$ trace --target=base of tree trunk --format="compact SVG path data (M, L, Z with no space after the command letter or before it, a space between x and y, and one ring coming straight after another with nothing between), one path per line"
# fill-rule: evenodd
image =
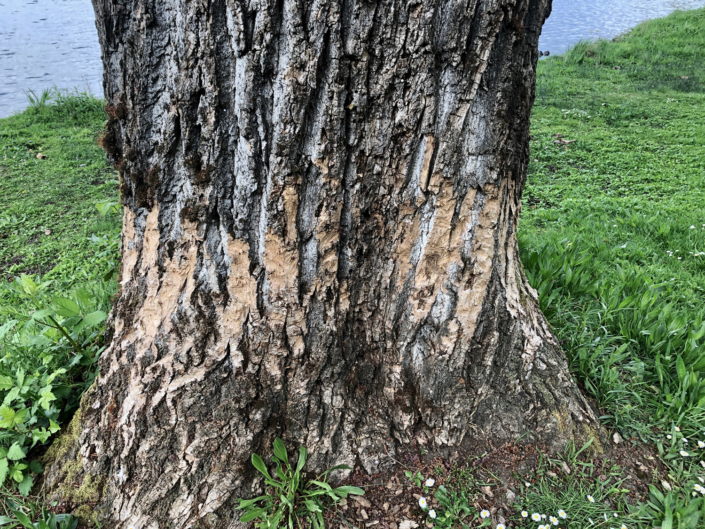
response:
M493 361L473 379L471 373L443 391L445 403L441 422L436 420L437 409L430 400L427 410L410 394L397 410L382 402L384 393L361 387L340 409L345 435L294 437L296 419L292 417L272 429L262 431L258 441L245 443L237 450L229 450L223 459L227 470L218 476L228 485L220 490L224 498L214 510L200 517L202 527L225 528L238 527L237 497L252 497L262 491L258 477L246 462L253 452L270 457L273 437L281 434L292 449L303 443L311 452L307 470L319 472L335 464L346 463L369 475L393 472L413 447L423 444L429 454L445 459L467 453L476 453L478 446L493 447L507 441L520 440L521 444L539 446L550 453L560 453L570 441L580 448L592 439L590 453L601 453L608 438L594 411L568 374L564 356L540 313L534 312L545 333L532 353L531 362L535 366L524 379L519 378L527 369L518 350L526 354L528 340L520 323L507 312L498 309L484 322L485 332L476 345L478 356L490 342L495 353ZM51 499L61 502L84 520L98 519L108 524L115 523L115 502L118 497L111 485L110 474L116 470L109 460L84 450L107 432L95 422L103 420L104 392L97 381L83 397L81 408L66 431L53 445L45 457L46 483ZM160 514L144 514L136 521L147 523L169 519L167 510ZM522 295L525 308L535 310L534 294L529 287ZM213 403L224 402L211 394L205 384L198 392ZM158 483L159 468L170 471L167 467L156 467L153 479ZM172 496L163 505L167 508L179 499ZM468 387L473 388L471 395L483 396L473 401L468 396ZM338 473L333 481L345 478L348 474ZM167 461L180 452L164 454ZM449 379L448 373L440 373L444 381ZM500 334L498 328L509 329ZM503 298L499 307L506 306Z
M484 436L478 437L468 436L459 447L434 447L428 431L420 430L408 446L393 451L384 458L389 462L381 472L371 474L359 466L352 471L333 473L332 482L336 484L343 483L366 487L375 486L381 491L368 490L366 498L372 501L372 508L366 507L365 513L370 519L363 522L388 519L398 524L400 520L411 519L422 525L427 515L418 508L414 494L422 494L421 490L412 490L404 472L410 469L428 477L440 464L444 470L468 467L480 477L499 476L501 481L499 488L492 487L493 496L484 498L483 508L492 509L493 516L516 516L511 499L520 489L523 483L515 482L517 476L531 476L539 454L550 456L560 455L568 442L573 442L578 450L590 441L590 445L582 454L582 460L599 466L596 461L606 460L605 465L620 464L627 469L650 460L643 455L648 448L615 452L607 442L607 436L603 429L585 427L574 437L559 435L560 441L549 445L528 441L533 436L525 436L517 442L503 444ZM71 512L90 528L96 520L103 524L111 523L110 498L105 496L107 489L105 476L92 474L84 470L80 453L80 411L72 422L55 442L42 460L47 470L45 483L49 491L48 500L58 502L56 509L60 512ZM217 514L213 513L195 527L219 529L242 529L250 525L237 522L242 513L236 509L236 502L230 501ZM342 514L353 523L360 517L362 506L353 501L348 501L349 506ZM639 493L640 479L632 482L629 488ZM648 489L645 485L641 493L645 498L648 494ZM434 475L436 487L444 483ZM552 469L560 475L566 467ZM264 452L267 464L272 453ZM404 507L411 505L412 509L404 514ZM403 508L395 511L396 505ZM262 492L253 490L251 494Z

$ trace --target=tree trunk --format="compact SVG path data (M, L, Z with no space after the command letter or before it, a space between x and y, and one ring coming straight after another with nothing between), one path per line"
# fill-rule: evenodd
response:
M269 453L273 438L280 435L289 446L305 445L311 453L310 470L345 462L373 472L394 466L393 456L416 436L425 435L439 451L471 439L512 440L524 435L558 449L569 439L586 439L599 433L596 416L571 379L564 356L541 312L518 259L516 229L529 155L529 114L533 99L539 34L551 0L489 0L402 2L391 0L94 0L105 69L104 82L110 117L102 144L119 170L124 211L121 288L113 313L114 338L102 358L98 384L87 394L75 425L77 441L71 454L81 460L80 474L99 490L92 498L108 527L171 528L236 526L235 498L252 494L251 453ZM56 465L49 481L71 499L71 488L58 486L76 476Z

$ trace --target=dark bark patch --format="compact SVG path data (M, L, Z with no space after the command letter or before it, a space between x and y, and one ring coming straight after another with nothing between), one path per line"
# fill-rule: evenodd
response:
M149 187L155 189L159 187L160 180L161 168L159 164L156 164L150 168L147 174L147 183Z
M198 185L207 185L210 181L211 175L215 169L215 166L209 165L204 168L202 168L198 171L194 177L194 183Z
M198 221L200 207L195 204L191 204L183 207L179 212L179 216L182 221L186 220L194 223Z
M115 164L119 164L122 159L121 148L121 142L118 128L119 126L117 119L110 116L103 133L98 139L98 144L101 146L108 156L109 160Z

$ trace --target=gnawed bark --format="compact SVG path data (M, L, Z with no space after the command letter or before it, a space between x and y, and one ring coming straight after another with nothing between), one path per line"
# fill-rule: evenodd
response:
M84 402L78 446L85 476L103 476L105 484L98 509L110 527L213 527L236 527L235 498L251 494L250 453L267 451L275 435L309 449L311 470L338 463L359 464L372 473L394 464L394 454L422 431L440 451L472 438L541 440L559 449L568 439L585 439L599 432L596 417L570 377L564 357L520 268L515 232L529 154L529 113L533 98L538 37L551 0L476 0L420 3L313 0L134 0L123 4L94 0L105 67L105 90L111 116L103 144L120 173L124 212L121 293L113 312L114 340L102 357L99 383Z

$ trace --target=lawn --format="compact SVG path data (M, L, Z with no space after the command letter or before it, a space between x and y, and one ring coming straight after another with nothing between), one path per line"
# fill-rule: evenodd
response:
M609 42L580 43L564 55L540 61L537 77L536 100L532 115L531 161L519 230L522 261L533 286L539 291L541 306L562 343L576 377L601 410L603 423L635 447L655 445L664 468L642 479L652 484L650 503L625 510L628 525L702 527L703 500L697 491L705 476L701 459L705 453L705 162L705 10L695 10L644 23L626 35ZM581 489L581 481L567 478L534 497L534 503ZM586 515L575 519L575 528L592 525ZM622 521L593 520L606 526Z
M531 138L532 155L519 229L522 258L527 276L540 295L541 306L567 353L573 374L598 408L611 435L645 462L643 472L585 447L569 447L560 458L537 455L529 476L516 470L513 507L492 511L492 519L513 526L539 526L520 512L555 514L565 508L567 518L557 520L562 527L703 527L704 500L697 490L705 475L705 315L705 10L695 10L648 22L612 42L581 43L565 54L539 62ZM78 397L94 375L93 363L104 347L101 328L117 285L113 277L118 258L119 216L115 213L116 179L96 141L105 120L101 102L82 94L53 94L52 98L0 122L0 277L0 395L6 399L0 412L0 476L5 482L3 512L8 521L23 513L37 519L42 501L24 498L41 472L31 447L49 442L75 409ZM433 496L438 526L481 525L480 508L491 509L510 486L484 469L493 455L449 466L423 460L423 450L405 482L408 492ZM643 482L645 494L630 497L629 478ZM437 481L433 490L420 483L421 472ZM36 404L49 391L53 397Z
M93 234L99 237L114 233L114 221L99 216L96 203L115 198L115 172L107 164L103 153L95 140L105 121L101 101L82 95L60 94L56 104L33 108L12 117L0 120L0 238L0 273L6 280L20 273L34 273L68 284L82 279L81 269L91 251L89 239Z
M676 424L690 437L704 436L701 404L705 403L705 386L700 383L705 366L703 311L705 304L705 35L705 10L696 10L643 24L615 42L582 43L564 55L539 62L537 97L532 117L532 156L520 225L522 259L535 287L542 291L542 305L572 362L573 370L606 412L606 423L621 429L624 434L650 439Z
M42 503L27 498L42 472L41 455L62 426L68 424L82 394L96 376L95 361L104 347L104 327L112 296L118 288L114 277L119 258L120 218L116 210L116 176L96 142L105 122L103 102L85 94L52 91L41 96L23 113L0 120L0 396L4 399L0 411L0 500L0 526L27 521L22 515L38 518Z

